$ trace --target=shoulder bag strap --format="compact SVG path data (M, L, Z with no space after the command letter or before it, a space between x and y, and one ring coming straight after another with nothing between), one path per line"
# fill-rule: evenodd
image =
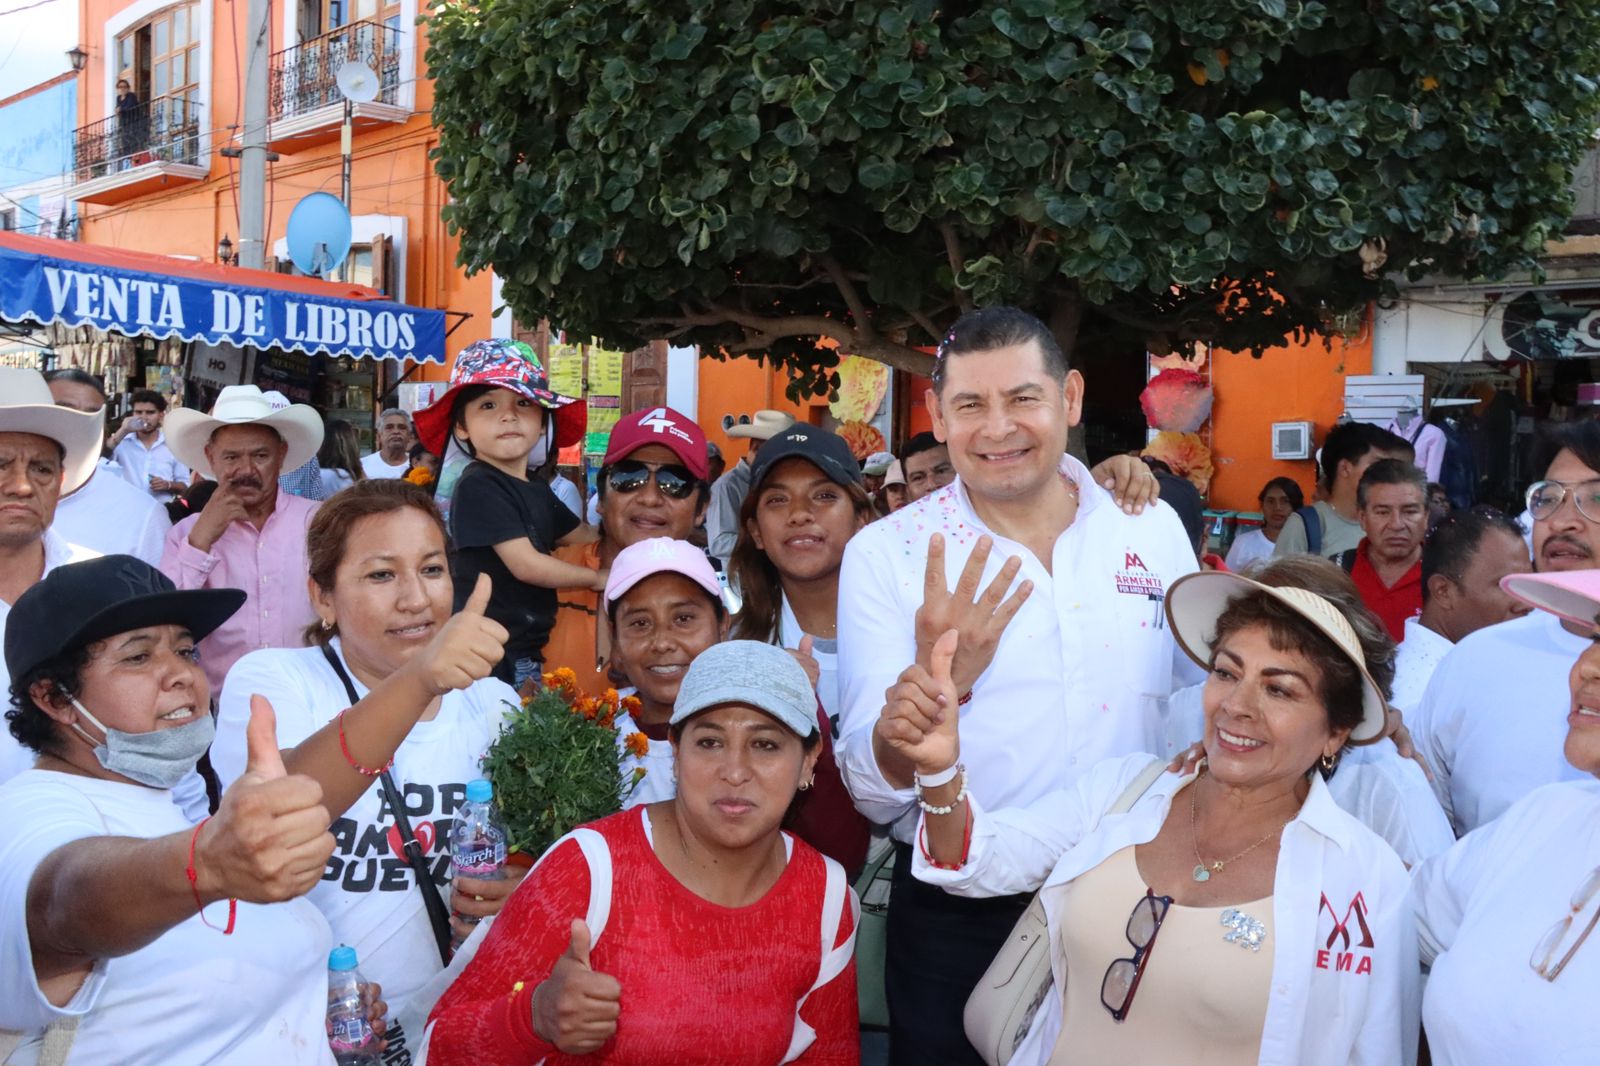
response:
M1153 784L1165 771L1167 764L1158 757L1135 777L1108 810L1106 814L1120 814L1127 813L1149 789Z
M393 813L404 853L403 857L414 873L443 966L449 966L451 958L451 933L446 906L434 884L423 848L417 839L405 809L403 792L387 769L379 775L381 789ZM325 658L344 686L351 706L360 701L353 684L338 656L328 644L320 648Z

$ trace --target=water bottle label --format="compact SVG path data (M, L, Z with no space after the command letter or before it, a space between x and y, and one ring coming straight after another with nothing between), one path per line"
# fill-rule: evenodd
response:
M365 1015L359 1014L348 1014L330 1019L330 1047L337 1053L361 1050L372 1041L372 1031Z
M506 847L503 841L488 845L481 845L461 850L453 859L457 871L473 876L478 872L493 872L504 864L506 856Z

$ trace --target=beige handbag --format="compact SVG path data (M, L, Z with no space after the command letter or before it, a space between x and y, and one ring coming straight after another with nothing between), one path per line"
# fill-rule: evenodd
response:
M1046 914L1037 892L968 999L963 1014L964 1029L969 1040L988 1066L1006 1066L1026 1036L1040 1007L1055 988L1050 965L1049 938ZM1106 813L1125 814L1164 772L1167 764L1158 758L1137 775Z

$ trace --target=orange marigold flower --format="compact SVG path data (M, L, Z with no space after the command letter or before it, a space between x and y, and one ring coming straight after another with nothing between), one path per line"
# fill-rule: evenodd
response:
M604 729L613 729L615 721L613 710L607 709L600 717L597 721L598 726Z
M422 487L426 487L432 484L434 480L433 474L426 467L414 467L406 473L403 479L412 484Z
M635 717L642 707L642 703L638 696L631 695L624 698L621 702L621 710Z
M628 735L624 742L627 753L635 757L642 758L648 754L650 745L649 738L641 732L635 732Z

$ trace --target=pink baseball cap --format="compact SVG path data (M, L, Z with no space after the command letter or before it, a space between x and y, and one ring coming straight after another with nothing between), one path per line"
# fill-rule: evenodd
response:
M1501 589L1513 597L1536 608L1552 613L1565 621L1594 628L1600 621L1600 568L1564 572L1515 574L1504 577L1500 583Z
M604 595L604 607L608 612L614 603L644 579L662 573L677 573L696 583L719 603L723 602L720 581L703 551L686 541L663 537L656 537L637 542L622 550L616 557L611 567Z
M608 466L623 459L635 450L653 444L660 444L670 449L696 479L704 481L710 472L707 439L700 427L691 419L670 407L659 406L635 412L619 420L611 430L602 465Z

